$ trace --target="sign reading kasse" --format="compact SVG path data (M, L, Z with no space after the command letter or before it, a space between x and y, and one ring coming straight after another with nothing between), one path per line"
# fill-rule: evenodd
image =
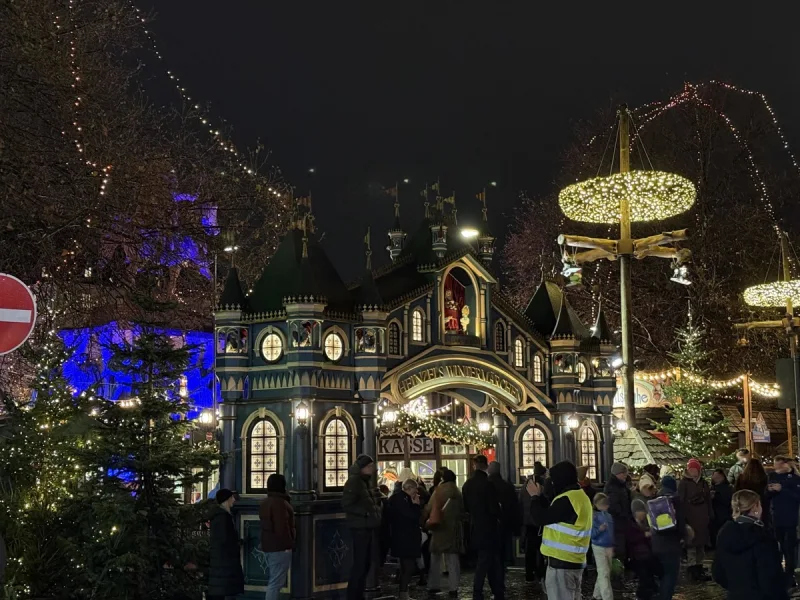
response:
M492 370L478 366L453 364L436 366L424 369L400 379L398 386L400 393L407 397L414 397L413 389L434 380L451 378L463 380L473 379L495 387L514 397L517 403L522 402L522 392L519 386L511 380Z

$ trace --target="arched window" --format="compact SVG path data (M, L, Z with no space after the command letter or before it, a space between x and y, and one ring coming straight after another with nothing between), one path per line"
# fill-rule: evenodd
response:
M325 428L324 455L324 487L327 489L343 487L347 480L350 460L350 433L345 421L335 416L327 424Z
M502 322L498 322L495 327L495 352L506 352L505 327Z
M401 355L401 335L400 326L395 322L389 323L388 336L388 351L389 355L397 356Z
M545 433L539 426L530 426L525 431L522 437L520 475L526 477L533 474L534 470L534 463L539 462L546 467L549 463L548 448L548 441Z
M534 382L539 383L543 383L543 360L540 354L536 354L533 358L533 374Z
M519 338L514 341L514 366L517 368L524 368L524 348L523 341Z
M419 342L423 342L423 336L424 314L421 308L415 308L412 314L412 341Z
M597 481L598 453L598 449L597 436L594 429L589 424L584 424L579 431L578 437L579 451L579 466L584 466L588 467L587 476L590 480Z
M255 421L251 427L248 437L248 471L247 486L248 492L265 492L269 475L278 472L279 458L278 452L279 442L276 426L270 419L264 418Z
M579 360L577 363L577 368L578 382L583 383L586 381L588 373L586 364L582 361Z

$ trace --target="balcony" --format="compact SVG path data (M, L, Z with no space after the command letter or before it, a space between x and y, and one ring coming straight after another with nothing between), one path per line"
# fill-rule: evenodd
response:
M479 348L481 347L481 342L479 337L474 335L446 333L444 340L444 344L447 346L455 346Z

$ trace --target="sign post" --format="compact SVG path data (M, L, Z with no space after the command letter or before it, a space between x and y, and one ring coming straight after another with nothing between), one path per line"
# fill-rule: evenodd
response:
M7 274L0 274L0 356L13 351L23 344L31 334L35 325L37 313L35 297L29 288L17 278Z

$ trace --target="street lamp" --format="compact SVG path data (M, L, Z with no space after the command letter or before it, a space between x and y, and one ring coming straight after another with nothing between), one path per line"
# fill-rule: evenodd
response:
M476 228L470 227L466 227L461 230L461 236L467 240L471 240L476 238L481 234Z
M389 406L383 411L381 420L383 424L390 425L397 421L397 410L393 407Z
M569 429L574 431L580 426L580 422L578 416L573 413L567 417L566 424Z
M297 420L299 425L304 426L307 424L309 416L309 408L304 401L300 401L300 402L295 409L295 416Z
M564 214L572 220L593 223L620 224L620 240L604 239L562 234L558 238L559 245L590 249L572 255L569 262L575 266L602 259L620 260L620 273L622 340L622 370L626 421L635 423L633 340L632 328L631 257L641 259L650 256L674 259L681 265L690 259L690 250L668 247L671 243L688 240L687 230L670 231L640 239L631 238L631 223L666 219L684 212L692 206L696 197L696 188L688 179L675 174L656 171L630 171L630 111L624 106L618 111L619 121L620 172L606 177L598 177L568 186L559 193L559 204Z
M628 422L623 419L617 419L615 424L617 431L622 432L626 432L629 428Z
M198 419L199 423L203 425L208 425L212 424L214 419L214 413L210 410L204 410L199 414Z
M491 424L488 420L484 419L479 420L479 421L477 426L479 431L482 433L488 433L491 429Z

